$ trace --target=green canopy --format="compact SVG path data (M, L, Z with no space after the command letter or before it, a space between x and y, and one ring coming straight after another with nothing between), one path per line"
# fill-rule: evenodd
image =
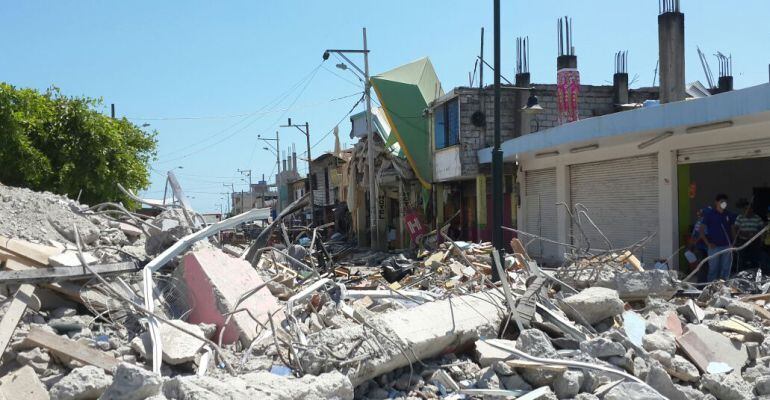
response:
M430 103L444 94L437 76L430 60L426 57L375 76L371 78L371 83L380 101L391 128L391 136L395 136L403 152L424 188L430 188L432 179L429 119L423 114Z

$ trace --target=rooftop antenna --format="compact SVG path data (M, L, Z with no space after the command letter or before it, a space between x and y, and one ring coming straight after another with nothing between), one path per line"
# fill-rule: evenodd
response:
M715 88L714 82L713 75L705 55L698 46L697 50L704 73L706 76L707 82L710 90Z

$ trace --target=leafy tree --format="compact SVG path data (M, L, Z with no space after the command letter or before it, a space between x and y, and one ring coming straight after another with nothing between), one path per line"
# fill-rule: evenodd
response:
M102 100L83 97L66 97L56 88L51 88L42 93L33 89L22 89L0 82L0 182L6 185L28 187L34 190L45 190L75 198L82 190L81 201L92 204L107 201L121 201L127 205L134 205L117 187L117 182L131 190L137 191L149 187L149 164L156 156L156 132L147 132L125 119L113 119L96 111L102 104Z

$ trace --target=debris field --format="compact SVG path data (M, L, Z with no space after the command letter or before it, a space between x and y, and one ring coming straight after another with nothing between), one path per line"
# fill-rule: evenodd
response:
M0 185L0 347L0 400L326 399L647 399L704 400L770 399L769 284L757 275L696 287L663 270L643 270L629 249L573 253L559 268L546 268L530 258L518 238L510 243L515 252L500 257L489 243L457 242L439 228L433 245L396 252L362 250L342 240L326 240L331 224L309 228L293 239L282 220L307 204L307 196L290 205L276 219L269 218L269 209L255 209L206 227L193 211L171 205L153 216L132 213L119 204L84 205L61 196ZM218 231L257 219L268 219L269 224L249 246L224 245L218 241Z

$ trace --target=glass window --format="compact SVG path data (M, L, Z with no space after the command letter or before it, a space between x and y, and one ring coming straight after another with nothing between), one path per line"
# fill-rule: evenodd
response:
M434 126L435 148L438 149L444 148L446 146L445 133L445 118L444 105L435 108L434 113Z
M446 132L447 130L446 139L446 146L450 146L455 145L459 143L459 104L456 98L446 103Z

